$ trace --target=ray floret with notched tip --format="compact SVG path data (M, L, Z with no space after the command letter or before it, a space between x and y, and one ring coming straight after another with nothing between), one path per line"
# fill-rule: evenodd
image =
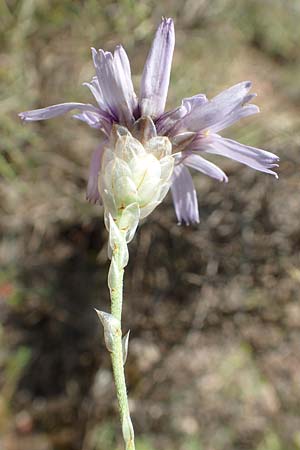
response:
M110 146L110 151L115 151L111 147L111 135L116 125L126 128L127 138L134 146L136 140L145 139L141 144L147 147L147 163L151 153L157 151L158 139L152 150L146 142L155 137L166 137L172 148L172 155L175 164L170 184L177 218L179 223L183 222L187 224L199 222L198 202L192 179L188 168L192 168L220 181L227 182L227 176L219 167L202 157L206 154L221 155L246 165L256 170L278 176L272 169L278 167L279 158L272 153L221 137L218 133L243 118L259 112L259 107L250 103L256 94L249 94L251 82L247 81L239 83L225 90L210 100L202 93L182 100L181 105L172 111L164 112L168 90L175 39L173 19L163 19L157 30L143 70L139 98L135 93L131 77L130 63L126 53L122 46L117 46L114 53L92 49L92 55L96 74L89 83L84 83L90 90L96 100L97 106L80 103L64 103L41 109L20 113L19 116L25 121L43 120L55 117L73 110L79 111L72 117L87 123L90 127L98 129L102 134L102 142L92 155L87 190L87 199L92 202L103 202L101 196L106 195L103 190L100 194L98 179L100 172L100 189L106 174L102 164L104 149ZM142 122L144 127L141 133L137 131ZM165 193L160 195L158 203L163 199ZM152 159L153 167L159 166Z

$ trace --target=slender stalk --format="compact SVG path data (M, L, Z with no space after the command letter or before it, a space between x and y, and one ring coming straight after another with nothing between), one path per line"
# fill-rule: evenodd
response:
M116 247L113 251L111 265L111 269L114 274L110 277L109 288L110 286L111 306L111 314L119 321L120 327L115 331L112 343L111 359L112 363L114 379L119 407L123 436L127 450L135 450L134 437L134 432L130 416L127 394L127 392L124 369L124 352L122 342L121 319L122 311L123 289L123 284L124 270L121 266L120 259L120 255L121 251L120 247ZM125 239L122 245L127 246Z
M116 282L114 283L115 285L110 287L111 307L111 314L121 322L122 314L123 292L124 269L120 269ZM113 253L113 258L117 257Z

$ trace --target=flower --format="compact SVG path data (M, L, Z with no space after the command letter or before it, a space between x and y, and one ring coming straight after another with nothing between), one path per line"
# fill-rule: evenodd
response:
M170 184L178 223L199 223L198 201L192 179L188 168L192 168L220 181L227 182L227 177L221 169L202 157L205 153L225 156L257 170L277 176L272 169L278 166L279 157L265 150L252 147L221 137L218 133L242 118L259 112L259 107L249 103L256 95L250 94L251 82L247 81L239 83L222 92L209 101L203 93L183 99L179 107L169 112L164 112L168 90L175 39L173 20L164 18L158 28L144 67L141 82L139 99L135 93L131 77L130 64L126 53L122 46L118 45L113 53L92 48L92 55L96 73L90 83L84 83L90 90L97 102L97 106L80 103L64 103L37 110L23 112L18 115L25 121L43 120L58 116L73 110L79 110L73 117L102 132L105 140L92 155L87 190L87 199L92 202L102 202L108 208L109 201L101 198L107 189L105 178L106 170L102 168L105 151L113 158L112 134L120 133L114 144L126 141L136 147L139 140L143 146L144 167L148 165L154 171L162 162L154 162L151 153L160 161L161 155L155 155L161 139L166 139L163 144L170 143L175 164L172 177L159 195L150 199L148 204L157 204L164 198ZM138 200L139 207L146 208L139 196L133 196L131 200ZM131 171L131 178L135 176L135 166ZM166 179L159 178L161 184L166 183ZM120 129L126 129L124 138ZM152 173L148 170L147 177Z

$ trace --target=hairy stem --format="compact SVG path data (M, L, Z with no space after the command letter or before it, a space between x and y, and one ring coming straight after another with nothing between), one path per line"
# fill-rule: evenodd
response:
M111 314L121 322L122 314L123 292L124 269L120 269L119 272L116 282L114 284L116 285L110 287L111 309ZM114 254L112 258L115 258Z
M130 416L127 394L127 392L124 369L124 360L122 340L121 321L123 293L123 282L124 270L121 266L120 257L121 250L120 246L127 246L125 240L114 248L113 251L110 272L109 282L111 301L111 314L120 322L120 327L114 334L112 344L111 358L113 370L114 379L119 407L123 436L127 450L135 450L134 437L134 433Z

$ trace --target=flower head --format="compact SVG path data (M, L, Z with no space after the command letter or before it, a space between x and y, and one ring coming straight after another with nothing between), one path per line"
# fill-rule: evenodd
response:
M220 181L227 182L227 177L221 169L202 157L206 153L220 155L233 159L259 171L278 176L272 169L278 166L278 157L272 153L221 137L218 133L242 118L259 112L259 107L250 103L256 94L249 94L252 82L246 81L235 85L209 100L202 94L183 99L180 106L170 112L164 112L168 90L175 39L173 20L163 18L154 38L142 75L139 99L135 93L131 77L130 64L126 53L122 46L117 46L114 53L91 49L96 74L90 83L84 83L90 90L96 100L97 106L79 103L64 103L18 114L25 121L45 120L73 110L79 111L73 117L102 132L102 143L92 156L87 191L87 199L93 202L103 202L105 208L106 216L110 215L116 220L121 220L120 212L135 204L140 218L145 217L162 201L170 186L178 222L187 224L199 222L199 216L197 198L192 179L188 168L192 168ZM131 239L130 232L126 238Z
M117 125L113 125L110 141L104 148L99 179L99 188L105 211L105 224L109 231L109 217L110 215L126 235L127 243L133 237L138 220L148 216L163 199L169 190L174 166L174 159L171 155L172 147L168 137L149 135L145 138L145 133L141 134L141 129L148 130L147 123L152 123L151 129L156 130L150 117L138 119L132 135L126 128ZM140 139L135 138L136 133Z

